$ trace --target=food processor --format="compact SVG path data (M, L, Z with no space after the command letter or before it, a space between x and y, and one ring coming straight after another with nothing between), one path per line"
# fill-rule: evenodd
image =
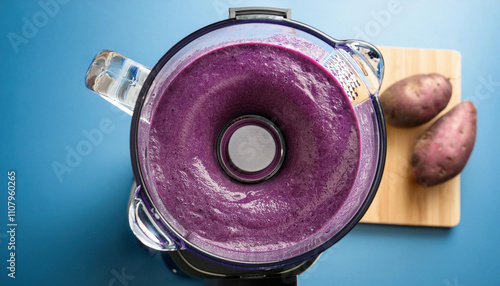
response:
M384 64L380 52L371 44L356 40L339 41L312 27L291 19L291 10L261 7L229 8L229 19L206 26L185 37L168 51L151 70L113 51L103 49L93 60L86 74L86 86L132 116L130 146L135 182L131 192L128 208L128 217L132 231L143 245L162 252L165 263L175 273L182 273L207 280L206 285L296 285L298 275L310 267L321 253L341 239L359 222L375 196L383 173L386 151L386 134L383 115L378 96L384 70ZM359 162L353 186L339 210L319 229L307 238L286 247L249 252L206 243L198 237L193 237L183 232L176 219L155 192L148 156L152 118L161 98L168 95L168 86L182 71L199 58L220 48L242 43L264 43L292 50L304 55L317 62L336 79L349 99L359 127ZM282 131L288 127L277 124L280 118L271 118L243 110L242 115L227 121L219 133L214 135L213 147L207 147L227 179L242 184L257 186L276 179L276 175L287 170L281 166L287 162L287 140ZM235 151L242 138L259 137L266 142L256 155L256 159L249 163Z

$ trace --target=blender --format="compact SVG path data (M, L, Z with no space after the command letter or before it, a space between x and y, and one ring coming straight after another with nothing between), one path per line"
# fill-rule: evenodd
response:
M296 285L298 275L310 267L321 253L341 239L359 222L375 196L384 169L386 148L386 131L378 94L383 76L384 66L380 52L371 44L356 40L339 41L312 27L291 19L291 10L261 7L229 8L229 19L206 26L185 37L168 51L151 70L113 51L103 49L93 60L86 74L86 86L132 116L130 147L135 181L129 201L128 214L131 229L140 242L148 247L162 252L165 263L174 273L183 273L206 280L206 285ZM251 252L210 243L185 231L179 224L178 219L164 204L165 200L176 199L158 195L150 163L152 124L154 115L162 99L169 96L169 88L180 74L201 58L224 48L249 43L259 43L287 49L305 56L318 64L335 79L348 99L359 128L359 160L351 189L336 213L332 214L328 221L306 238L285 246ZM231 117L216 134L209 134L215 140L204 150L219 168L218 173L224 174L229 182L250 186L257 186L276 180L294 166L285 168L283 164L291 164L288 146L293 147L283 130L294 128L285 124L278 118L264 116L251 112L243 111L241 116ZM265 143L255 155L256 159L249 162L236 151L244 138L264 138ZM163 180L177 180L173 177Z

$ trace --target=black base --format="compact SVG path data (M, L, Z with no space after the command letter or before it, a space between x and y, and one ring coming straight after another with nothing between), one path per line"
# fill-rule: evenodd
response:
M284 276L282 277L276 277L258 278L252 279L254 278L238 278L216 279L208 279L204 282L206 286L297 286L297 276L290 276L288 277Z
M204 279L206 286L297 286L297 276L307 270L316 261L319 256L315 257L304 262L276 269L255 271L234 268L209 261L188 251L165 252L162 253L162 258L169 269L174 273L181 276L190 276L195 278Z

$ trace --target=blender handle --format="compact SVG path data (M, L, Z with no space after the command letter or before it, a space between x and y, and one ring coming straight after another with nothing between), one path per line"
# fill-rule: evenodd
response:
M138 63L129 59L118 53L110 50L103 50L96 55L89 67L86 74L85 81L87 88L97 93L102 97L131 116L140 91L151 70Z
M136 187L134 182L133 188L129 202L128 211L129 224L132 231L137 238L146 246L158 251L173 251L185 249L185 248L182 244L178 243L170 236L166 230L162 229L159 215L156 213L155 209L148 205L147 200L142 199L141 186Z

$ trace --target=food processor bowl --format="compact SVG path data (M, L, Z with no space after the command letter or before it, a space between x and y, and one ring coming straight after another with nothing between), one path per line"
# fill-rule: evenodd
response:
M208 260L228 266L249 270L273 269L302 262L315 257L346 235L359 221L367 210L377 191L384 169L386 149L386 130L378 94L383 76L384 66L380 52L371 44L356 40L339 41L314 28L290 18L290 10L270 8L253 7L230 9L230 18L207 26L187 36L170 49L151 70L107 49L96 56L87 74L86 85L133 116L130 140L133 171L138 187L133 191L129 204L129 221L134 234L147 246L160 251L189 251ZM354 184L347 198L337 213L320 229L308 237L292 245L279 249L249 252L225 248L211 243L186 231L164 205L156 189L148 161L149 136L153 114L171 81L185 68L202 56L226 46L246 43L264 43L287 48L307 56L323 66L339 83L350 100L359 126L360 160ZM273 178L264 176L257 179L254 183ZM284 143L280 148L286 148Z

